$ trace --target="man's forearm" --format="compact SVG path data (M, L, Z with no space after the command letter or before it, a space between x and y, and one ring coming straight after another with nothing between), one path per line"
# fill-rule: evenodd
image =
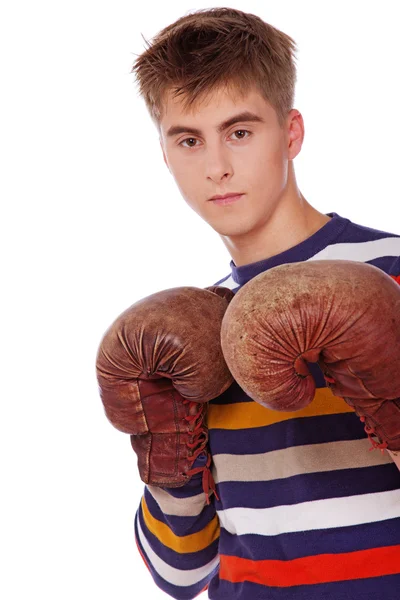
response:
M157 586L175 599L194 598L207 587L219 563L218 544L220 526L213 503L207 504L203 489L201 476L196 475L183 487L172 489L164 489L149 485L145 487L145 491L135 519L135 529L136 541L139 551Z

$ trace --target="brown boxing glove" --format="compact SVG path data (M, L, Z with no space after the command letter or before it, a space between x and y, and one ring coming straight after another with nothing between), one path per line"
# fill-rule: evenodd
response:
M359 415L374 446L396 451L400 449L400 287L396 281L377 267L365 263L343 260L321 260L280 265L256 276L238 291L227 309L221 328L221 343L226 362L235 380L251 398L272 409L286 411L296 411L308 405L314 398L315 384L306 362L318 363L333 394L342 397Z
M107 417L116 428L131 435L131 444L137 455L140 477L144 482L155 486L176 487L184 485L194 474L202 472L204 489L209 503L209 492L215 488L210 469L211 458L208 448L208 430L206 424L207 402L224 392L234 382L223 358L220 342L220 328L223 316L233 293L225 288L213 286L209 289L186 287L168 289L151 295L137 302L121 314L105 333L98 350L96 368L101 397Z

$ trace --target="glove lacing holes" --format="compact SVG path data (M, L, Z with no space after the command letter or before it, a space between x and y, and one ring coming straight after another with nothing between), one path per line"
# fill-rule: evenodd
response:
M193 433L187 444L189 450L188 455L190 458L190 465L192 466L196 459L201 453L205 453L207 459L205 464L188 470L187 475L191 476L202 471L202 481L203 487L206 497L207 504L210 504L210 493L214 491L215 497L219 500L214 480L210 469L211 461L211 456L206 447L208 440L208 430L204 423L204 416L208 406L204 403L199 403L183 398L183 404L189 404L189 414L192 408L196 408L196 413L185 415L184 420L189 423L189 431Z
M194 462L197 457L203 450L208 440L208 432L204 424L204 420L203 418L205 413L206 405L204 404L193 402L188 399L184 399L183 404L189 404L189 410L194 407L197 411L193 414L188 414L183 419L189 423L189 431L194 434L189 439L187 445L190 449L188 455L194 459L190 462Z
M372 436L373 435L377 435L375 430L374 428L367 425L366 418L365 416L360 416L360 421L365 424L364 429L365 433L366 432L371 443L371 447L369 449L370 451L376 449L380 449L382 453L388 446L387 441L378 443Z

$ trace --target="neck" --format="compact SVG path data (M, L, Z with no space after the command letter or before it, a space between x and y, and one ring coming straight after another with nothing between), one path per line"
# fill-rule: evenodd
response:
M269 258L297 245L311 236L330 220L328 216L319 212L310 205L301 193L296 184L292 165L290 166L288 184L274 207L267 216L262 225L239 236L220 236L237 267Z

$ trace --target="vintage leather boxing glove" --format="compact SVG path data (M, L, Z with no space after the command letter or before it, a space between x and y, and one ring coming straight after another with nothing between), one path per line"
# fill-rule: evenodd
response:
M400 287L395 280L376 267L365 263L343 260L321 260L280 265L256 276L238 291L226 311L221 328L221 343L226 362L235 380L250 397L269 408L284 411L296 411L308 405L314 398L315 384L306 362L318 363L333 394L342 397L359 415L374 446L396 451L400 450Z
M210 489L216 492L210 469L211 458L208 449L208 431L205 420L208 402L226 390L233 380L224 360L220 344L220 328L223 316L233 293L227 288L213 286L206 289L190 287L173 288L153 294L137 302L121 314L105 333L98 350L96 368L101 397L107 417L116 428L131 435L131 444L137 455L139 472L143 481L154 486L177 487L184 485L194 474L202 472L204 489L208 503Z

